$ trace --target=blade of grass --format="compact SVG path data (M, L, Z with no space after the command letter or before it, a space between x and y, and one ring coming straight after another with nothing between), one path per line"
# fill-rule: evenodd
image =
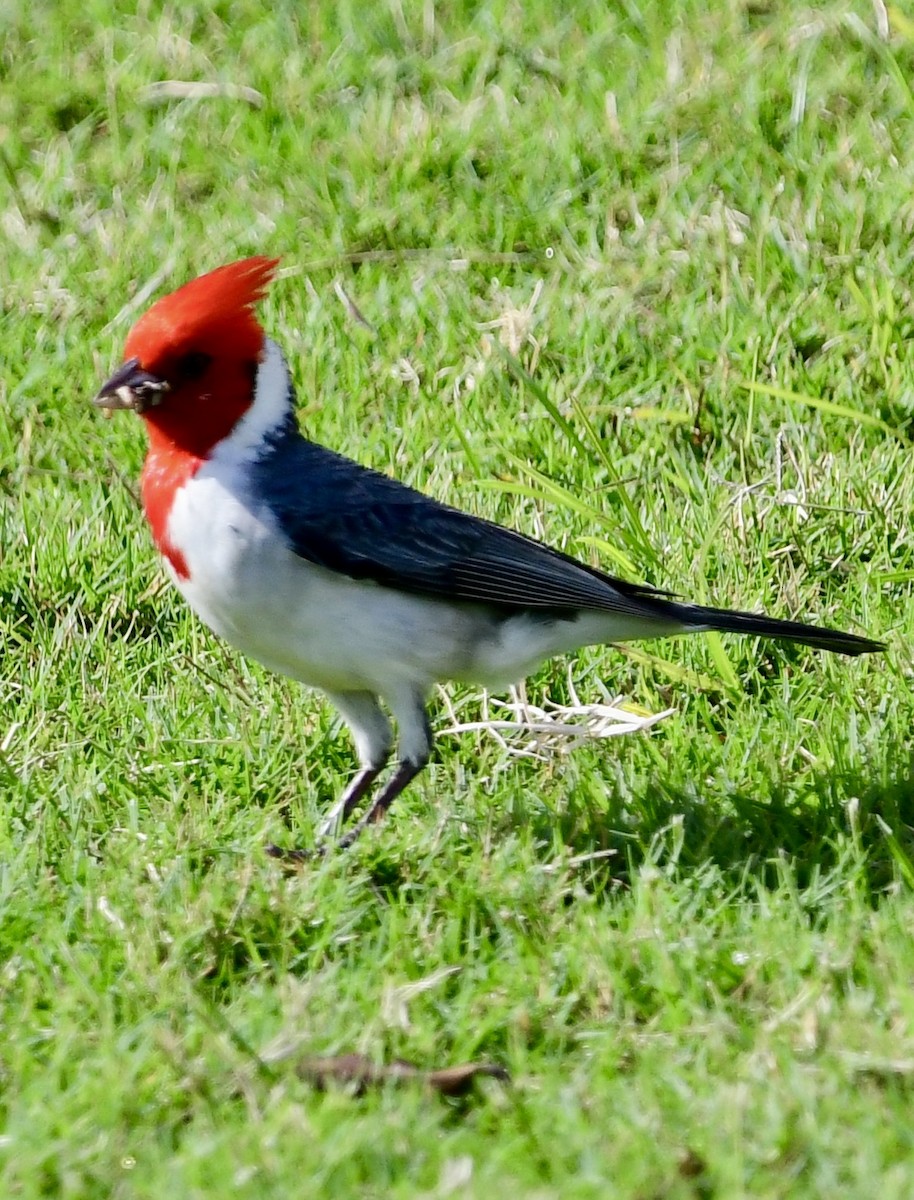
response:
M735 379L733 384L753 394L759 394L800 404L824 413L852 421L880 431L907 444L909 440L906 436L876 416L833 401L769 384L765 384L745 379Z

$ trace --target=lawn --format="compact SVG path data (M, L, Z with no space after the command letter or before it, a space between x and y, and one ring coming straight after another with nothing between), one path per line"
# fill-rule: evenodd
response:
M914 757L911 752L914 254L914 18L880 0L808 6L783 0L434 3L143 3L11 1L0 10L0 414L0 1194L10 1197L507 1197L910 1196L914 1177ZM135 499L144 431L129 415L105 423L89 400L119 359L127 329L152 299L198 273L253 252L283 256L262 320L288 353L310 436L444 499L539 536L607 569L707 602L814 620L887 640L887 653L849 661L802 648L718 635L587 650L528 681L531 703L613 700L665 718L647 731L522 758L481 723L500 712L472 689L450 687L435 703L436 759L356 849L288 873L265 854L266 843L305 844L355 762L329 705L217 643L166 582ZM476 1060L508 1069L455 1099L411 1083L315 1089L306 1062L350 1053L432 1069Z

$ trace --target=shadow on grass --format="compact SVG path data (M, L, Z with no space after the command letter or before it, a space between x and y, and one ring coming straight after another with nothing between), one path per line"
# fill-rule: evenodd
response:
M850 888L872 906L900 881L914 888L914 755L910 752L879 779L856 772L822 776L806 804L790 802L787 788L775 779L763 781L765 801L733 793L727 799L679 790L655 776L649 801L640 807L638 821L627 826L619 818L623 806L610 795L598 808L590 794L570 794L560 812L551 812L540 804L520 805L500 817L502 832L512 829L532 842L543 865L556 862L555 845L561 841L570 874L599 902L612 903L645 865L652 865L678 879L706 878L710 866L726 890L754 898L760 889L791 887L810 918L826 913L836 888ZM387 906L428 905L430 890L436 895L467 853L454 846L449 864L445 852L433 853L434 834L431 825L419 856L394 829L366 839L337 863L347 888L345 937L341 943L327 939L322 921L301 921L276 902L275 886L253 893L241 910L230 888L225 908L185 951L201 989L215 999L236 987L239 977L287 972L309 975L318 961L325 965L347 959L351 939L372 938L385 923ZM498 945L505 922L503 886L465 896L453 919L472 924L474 944ZM535 924L539 895L536 890L511 897ZM191 871L208 873L219 860L193 861ZM567 904L575 904L575 889L567 889ZM252 859L263 854L262 847L250 847ZM309 892L307 867L303 887Z
M764 801L750 794L706 795L655 776L634 820L620 822L623 800L610 796L607 809L597 812L587 798L569 796L567 805L556 813L530 810L529 825L537 840L555 841L557 834L572 855L587 855L598 851L615 850L600 869L617 886L624 886L642 864L675 865L683 874L713 864L733 886L749 884L773 888L782 878L785 861L801 890L843 866L856 872L874 900L899 879L914 888L914 752L907 748L875 772L833 772L818 778L807 801L798 803L794 791L773 775L760 790Z
M783 882L785 865L795 886L802 891L839 872L856 878L856 884L876 902L881 894L900 881L914 888L914 751L906 747L884 764L868 771L833 771L815 778L804 799L797 800L796 786L773 773L761 779L756 793L700 789L655 769L634 810L631 796L610 790L553 788L550 805L542 804L536 783L519 773L515 787L530 797L528 804L521 799L496 819L503 836L526 832L546 860L555 858L554 846L562 845L568 858L586 863L589 886L600 892L617 892L646 864L674 868L683 877L712 865L733 888L775 888ZM369 830L352 853L354 870L366 871L372 887L391 898L416 885L416 865L400 837L385 836L401 815L394 809L383 830ZM429 839L434 815L428 810ZM455 817L462 803L455 800Z

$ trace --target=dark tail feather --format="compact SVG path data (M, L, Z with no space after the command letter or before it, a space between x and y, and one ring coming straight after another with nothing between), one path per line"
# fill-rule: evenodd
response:
M854 656L885 649L885 643L832 629L809 625L796 621L783 620L749 613L684 604L672 604L685 623L718 631L752 634L805 644L815 648Z

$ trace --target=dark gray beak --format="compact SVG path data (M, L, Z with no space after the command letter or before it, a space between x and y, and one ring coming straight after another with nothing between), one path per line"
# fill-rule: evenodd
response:
M164 394L171 389L167 381L157 377L142 369L137 358L132 358L121 365L100 390L93 400L93 404L100 408L109 410L132 409L139 414L160 403Z

